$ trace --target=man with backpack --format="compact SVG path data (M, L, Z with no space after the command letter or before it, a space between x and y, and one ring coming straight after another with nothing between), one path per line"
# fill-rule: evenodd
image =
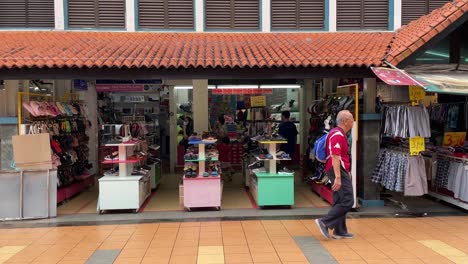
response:
M343 110L338 113L336 120L337 126L330 131L326 139L326 165L325 169L332 183L333 197L333 206L326 216L322 218L316 219L316 223L323 236L328 239L330 238L329 229L333 229L333 238L337 239L346 238L353 238L353 235L348 232L346 225L346 214L352 209L354 202L353 190L350 171L351 167L350 162L350 157L348 153L349 147L346 133L352 129L354 122L353 115L347 110Z

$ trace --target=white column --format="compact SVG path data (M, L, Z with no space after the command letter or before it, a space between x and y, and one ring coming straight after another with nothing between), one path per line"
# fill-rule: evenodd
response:
M262 0L261 3L262 4L261 9L261 31L264 32L270 32L271 28L271 0Z
M402 24L402 0L393 0L393 30L396 30L400 28Z
M130 32L135 32L137 27L136 26L136 18L135 1L137 0L126 0L126 30Z
M55 22L55 30L64 30L65 28L65 12L64 1L66 0L54 0L54 4Z
M336 32L337 28L337 0L328 0L328 5L329 3L328 10L328 21L329 31L332 32Z
M192 105L194 126L194 132L200 133L204 131L208 131L209 125L208 101L208 80L204 79L202 80L192 80L193 84L193 101Z
M195 28L196 32L203 32L204 30L204 0L195 0Z

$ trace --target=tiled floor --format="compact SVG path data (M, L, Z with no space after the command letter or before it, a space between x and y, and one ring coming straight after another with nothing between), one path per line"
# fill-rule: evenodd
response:
M312 220L285 220L160 223L129 225L113 225L10 229L0 229L0 263L91 263L126 263L181 263L185 264L228 263L374 263L468 263L468 217L430 217L426 218L388 218L350 219L348 223L350 231L357 235L353 240L323 240Z
M183 206L179 205L178 179L178 175L164 175L161 186L149 197L147 202L141 212L183 211ZM249 197L248 193L243 187L242 179L240 174L236 174L233 179L233 182L225 183L223 190L222 209L253 209L255 206ZM59 206L57 210L59 215L82 214L96 214L97 201L99 192L96 185L90 189L80 194ZM306 184L302 183L298 183L295 187L295 202L294 207L299 208L316 208L329 207L328 203L323 201L319 196L312 192Z

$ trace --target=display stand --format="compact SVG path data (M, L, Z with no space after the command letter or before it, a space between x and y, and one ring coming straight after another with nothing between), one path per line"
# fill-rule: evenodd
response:
M264 161L265 163L266 172L259 172L252 174L249 185L251 194L259 207L266 206L292 206L294 203L294 173L277 173L277 161L284 160L290 160L288 159L278 159L276 156L276 148L277 144L286 144L288 141L259 141L260 144L264 144L268 146L268 153L272 155L273 159L260 159L257 155L256 159Z
M198 160L184 160L187 162L198 162L198 174L196 177L192 178L183 177L184 199L184 207L189 211L193 208L214 207L218 210L220 210L221 206L222 182L221 184L221 172L216 176L208 176L204 177L203 174L206 171L205 164L207 160L205 156L205 146L208 144L213 144L217 141L211 141L207 142L203 141L189 141L189 144L198 146ZM217 158L212 158L211 161L217 161Z
M99 179L99 191L98 210L100 214L105 210L122 210L129 209L138 212L141 206L151 193L151 185L149 175L144 175L132 176L133 165L142 161L142 159L128 159L128 149L138 144L138 142L133 142L129 143L123 143L107 144L104 146L118 147L119 156L119 160L108 160L101 162L104 164L119 164L119 176L105 176Z

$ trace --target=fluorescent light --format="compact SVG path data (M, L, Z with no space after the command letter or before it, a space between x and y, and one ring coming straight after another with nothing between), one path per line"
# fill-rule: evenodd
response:
M301 86L297 84L287 84L283 85L261 85L260 88L265 89L296 89L301 88Z
M175 86L174 88L178 90L186 90L193 89L193 87L191 86Z

